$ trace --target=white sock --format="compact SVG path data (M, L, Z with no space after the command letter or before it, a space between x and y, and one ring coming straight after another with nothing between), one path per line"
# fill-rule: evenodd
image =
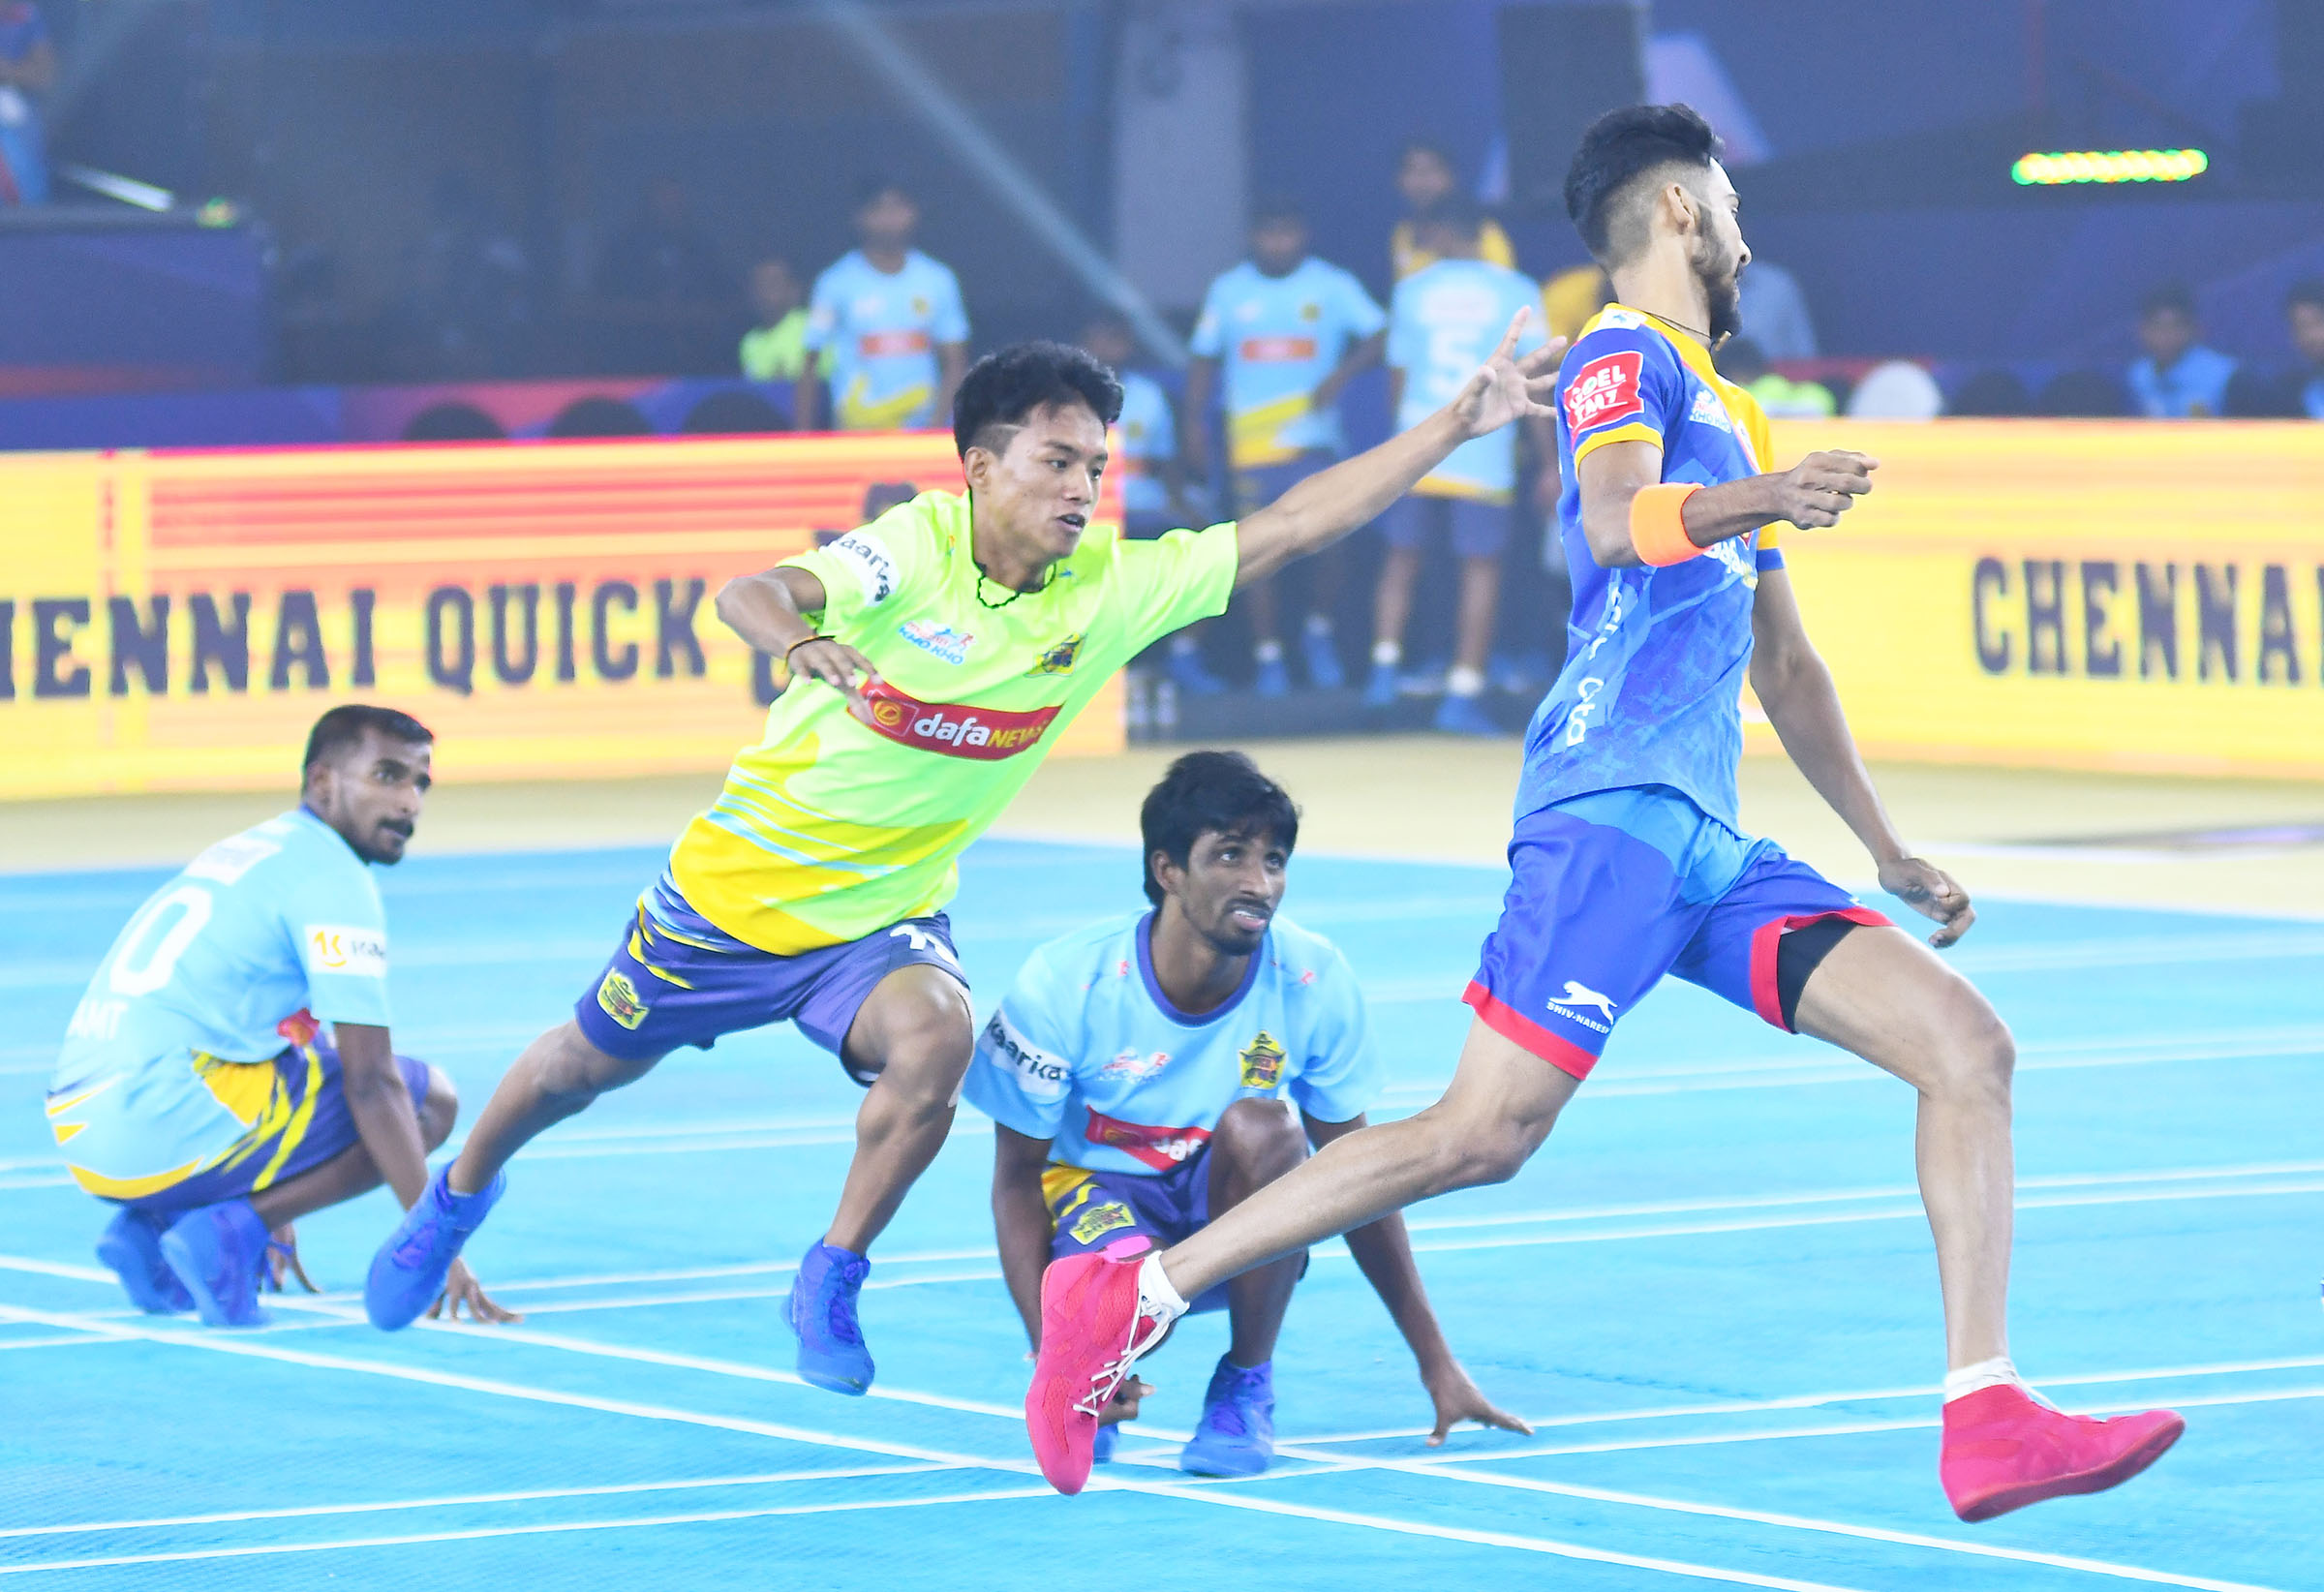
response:
M1150 1314L1156 1314L1166 1323L1183 1316L1190 1306L1169 1280L1162 1266L1159 1253L1151 1253L1142 1262L1138 1279L1142 1309Z
M1448 694L1458 697L1471 697L1483 693L1486 682L1483 671L1466 665L1455 665L1447 673L1446 688Z
M1403 649L1399 640L1381 640L1374 643L1371 654L1372 662L1376 665L1394 667L1401 664L1403 658Z
M1326 615L1319 613L1310 613L1304 623L1304 628L1307 635L1328 638L1333 635L1334 631L1331 620Z
M1948 1371L1943 1383L1943 1400L1948 1403L1994 1386L2012 1385L2031 1393L2009 1357L2003 1355Z
M1283 651L1281 641L1269 639L1257 642L1254 648L1254 658L1261 663L1277 662L1283 658Z

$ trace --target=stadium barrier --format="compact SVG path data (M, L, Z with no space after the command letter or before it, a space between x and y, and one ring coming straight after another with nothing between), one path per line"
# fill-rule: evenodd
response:
M1868 756L2206 775L2324 775L2324 429L2308 422L1953 421L1931 423L1776 422L1776 458L1785 464L1817 447L1855 447L1880 459L1875 490L1831 532L1785 532L1783 545L1810 634L1830 663L1850 719ZM1751 730L1759 746L1774 746L1762 718Z
M446 780L592 777L718 769L757 735L776 671L715 618L719 585L859 524L880 497L960 482L949 436L921 433L836 437L216 451L22 454L0 460L0 796L268 787L290 779L308 727L326 705L357 699L405 708L438 731L437 774ZM1116 750L1123 744L1118 686L1100 697L1056 746L1059 753Z

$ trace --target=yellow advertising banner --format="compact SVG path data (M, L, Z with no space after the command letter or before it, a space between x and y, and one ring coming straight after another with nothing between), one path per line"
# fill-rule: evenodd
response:
M1874 491L1829 532L1784 531L1783 545L1809 633L1831 665L1855 733L1869 756L2200 774L2324 777L2324 427L2306 422L1959 421L1919 423L1776 422L1777 465L1819 447L1853 447L1880 459ZM1756 744L1774 745L1762 719L1752 727Z
M0 456L0 797L271 786L291 779L308 727L327 705L357 699L405 709L437 731L440 779L523 779L717 770L756 736L777 684L772 664L717 622L711 603L720 583L815 544L921 488L959 489L952 440L937 432L833 437ZM1118 750L1122 737L1118 686L1100 696L1055 748L1059 753Z

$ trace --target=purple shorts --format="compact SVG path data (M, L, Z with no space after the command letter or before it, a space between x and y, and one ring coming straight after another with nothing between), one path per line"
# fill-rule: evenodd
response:
M1767 841L1744 838L1672 789L1647 786L1592 793L1527 814L1516 823L1509 852L1513 873L1501 918L1483 947L1479 970L1463 997L1487 1026L1577 1079L1589 1075L1615 1025L1667 972L1698 985L1789 1031L1777 969L1784 935L1827 918L1875 927L1890 922Z
M1426 545L1439 527L1457 556L1464 558L1498 558L1508 544L1514 513L1512 505L1460 498L1411 494L1392 505L1377 522L1386 543L1392 548L1419 548Z
M1146 1175L1051 1165L1044 1174L1044 1191L1053 1218L1052 1259L1101 1250L1125 1238L1142 1238L1150 1248L1166 1248L1182 1240L1209 1222L1209 1166L1208 1147L1168 1171ZM1191 1312L1206 1312L1227 1306L1227 1284L1221 1282L1191 1301Z
M257 1127L216 1164L162 1190L121 1204L141 1209L174 1212L244 1198L310 1172L361 1142L346 1099L340 1058L327 1031L276 1056L274 1092ZM415 1112L424 1105L430 1087L427 1063L399 1054L394 1058L406 1081Z
M881 979L901 967L923 964L937 966L965 985L943 913L906 920L858 939L784 957L737 940L692 909L666 873L640 903L609 963L575 1005L576 1022L589 1042L621 1060L651 1060L682 1047L710 1048L719 1037L789 1020L814 1043L839 1057L856 1014ZM850 1077L867 1087L873 1079L847 1067Z

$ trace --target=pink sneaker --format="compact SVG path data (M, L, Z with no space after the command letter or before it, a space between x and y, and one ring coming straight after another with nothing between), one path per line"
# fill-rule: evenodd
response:
M1940 1470L1942 1486L1959 1518L1978 1522L2052 1497L2105 1491L2144 1470L2175 1443L2186 1427L2177 1412L2156 1410L2106 1419L2067 1415L2034 1399L2021 1387L2004 1383L1945 1403Z
M1061 1493L1076 1494L1084 1487L1091 1468L1099 1416L1136 1360L1161 1340L1170 1323L1159 1314L1143 1308L1138 1280L1147 1246L1141 1240L1118 1256L1113 1250L1061 1257L1045 1270L1042 1286L1042 1342L1024 1407L1031 1444L1044 1477Z

